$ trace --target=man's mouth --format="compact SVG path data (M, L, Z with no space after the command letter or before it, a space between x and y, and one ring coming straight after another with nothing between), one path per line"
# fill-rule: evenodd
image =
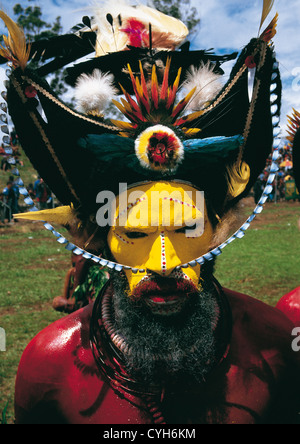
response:
M197 289L192 282L182 279L178 280L165 278L159 280L150 278L137 286L134 297L140 300L147 305L153 314L157 315L170 316L181 312L192 294L197 293Z
M148 307L150 308L152 313L156 315L161 315L168 316L176 314L181 312L187 301L188 297L182 294L167 296L158 295L145 298L143 300Z
M156 304L160 304L173 305L178 302L179 298L181 298L185 297L185 295L169 296L165 296L160 295L156 296L153 296L149 298L152 302Z

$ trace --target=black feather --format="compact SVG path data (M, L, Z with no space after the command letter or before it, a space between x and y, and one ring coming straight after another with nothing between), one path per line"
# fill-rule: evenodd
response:
M106 18L110 25L113 27L113 18L111 14L107 14Z
M89 28L90 30L91 28L91 20L88 16L84 16L82 19L83 24Z
M56 36L48 39L42 39L32 43L30 55L30 60L34 58L34 62L46 62L47 60L54 59L49 63L44 65L37 70L37 73L42 77L54 72L75 61L90 54L95 52L95 48L97 36L95 32L89 31L91 32L82 32L80 36L71 33L60 36ZM0 64L7 63L7 60L0 56Z

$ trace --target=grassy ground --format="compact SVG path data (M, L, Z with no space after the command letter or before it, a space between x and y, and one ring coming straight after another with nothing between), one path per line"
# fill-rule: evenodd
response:
M0 228L0 326L6 330L7 338L7 351L0 353L0 424L2 412L8 402L6 419L9 424L13 422L13 405L15 376L23 350L32 338L42 329L63 315L55 313L51 306L52 299L61 294L65 275L70 266L70 256L39 223L30 223L22 222L10 227ZM300 203L281 203L277 205L268 204L266 210L254 223L244 239L236 241L225 249L217 264L216 276L223 285L237 291L243 292L273 305L287 292L300 285L300 254L299 250L300 240L300 233L298 229L298 220L300 216ZM249 214L249 201L246 201L244 211Z
M26 156L25 155L21 147L19 149L21 155L19 159L23 162L23 166L19 165L16 166L19 170L23 181L26 186L29 186L30 182L32 185L37 180L38 174L33 168L30 162ZM8 181L10 176L12 175L10 171L5 172L0 169L0 193L6 185ZM12 169L14 169L14 166L12 166ZM1 162L1 158L0 156L0 160Z
M271 305L276 305L280 297L300 285L300 232L298 224L300 216L300 203L284 202L277 204L268 204L265 210L253 223L250 230L242 240L237 240L232 244L226 247L218 262L216 276L224 286L257 298ZM245 214L249 214L250 207L246 205L244 209Z
M65 275L70 265L70 255L53 240L40 224L21 223L14 227L0 229L0 277L1 281L0 294L0 326L5 329L7 337L7 352L0 354L0 414L8 401L7 421L12 423L13 417L13 407L14 385L17 368L23 351L31 339L42 329L60 317L52 308L51 303L53 298L61 294Z

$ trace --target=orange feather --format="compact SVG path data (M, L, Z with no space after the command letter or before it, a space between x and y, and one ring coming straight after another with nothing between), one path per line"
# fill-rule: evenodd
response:
M3 39L5 46L0 45L0 55L7 59L8 61L12 62L14 68L20 67L24 70L28 62L30 54L31 46L26 44L26 38L23 30L6 14L2 11L0 11L0 17L4 22L8 29L9 33L9 37L3 36Z

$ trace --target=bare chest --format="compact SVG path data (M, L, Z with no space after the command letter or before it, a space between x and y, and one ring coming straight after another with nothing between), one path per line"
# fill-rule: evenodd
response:
M147 424L160 423L164 422L168 424L250 424L263 422L268 414L270 405L272 401L268 381L263 381L260 376L251 370L245 371L233 366L229 370L226 374L220 375L204 387L196 386L193 392L183 393L179 391L178 395L165 396L162 402L148 399L124 396L103 381L94 367L74 365L61 389L58 394L58 403L67 423L80 424Z

